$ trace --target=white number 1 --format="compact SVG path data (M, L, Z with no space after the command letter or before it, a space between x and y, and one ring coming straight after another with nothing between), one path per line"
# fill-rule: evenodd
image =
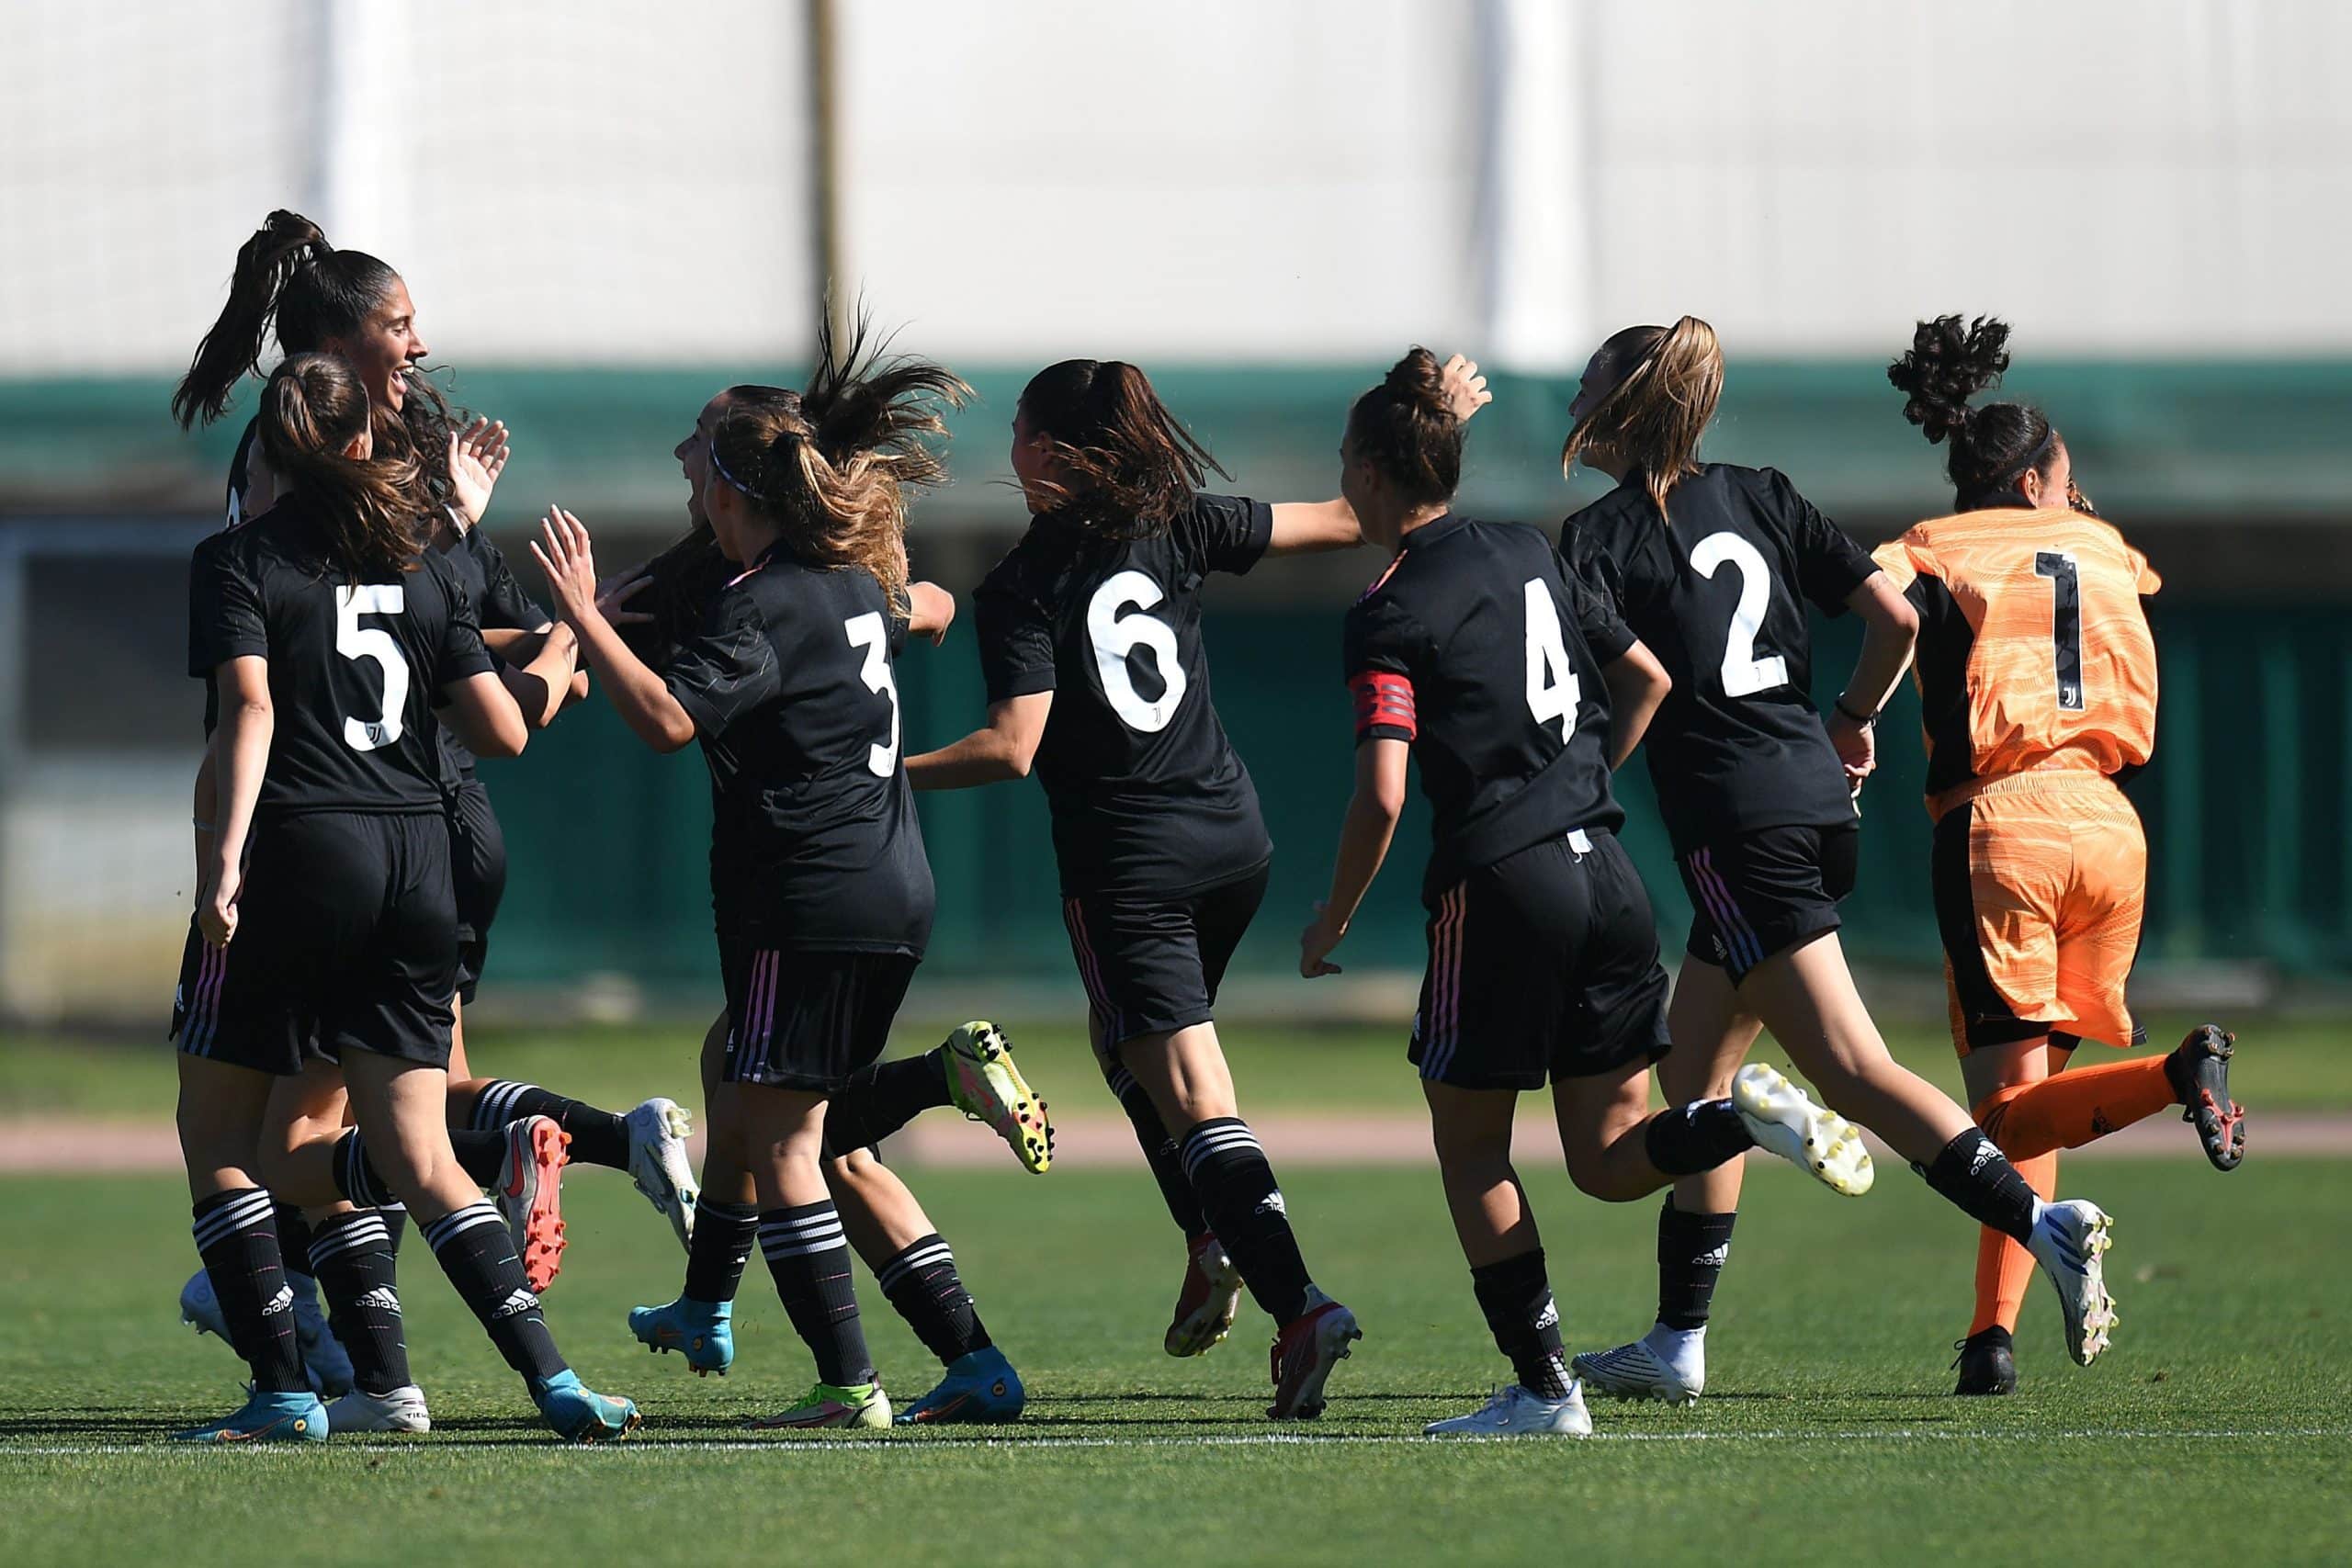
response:
M869 690L888 696L891 713L888 744L875 743L869 747L867 768L876 777L890 777L897 759L900 739L900 719L899 697L887 655L888 633L882 614L869 613L845 620L844 628L849 646L866 650L861 674Z
M1526 702L1538 726L1560 719L1563 745L1574 730L1577 706L1580 699L1580 682L1566 654L1562 626L1551 594L1542 579L1532 579L1524 583L1526 613Z
M360 626L360 615L404 614L404 586L398 584L337 586L335 592L337 616L336 652L352 660L369 660L377 664L382 676L382 697L379 717L371 722L347 716L344 723L344 739L352 750L366 752L397 742L402 735L404 708L410 684L410 670L398 642L387 630Z

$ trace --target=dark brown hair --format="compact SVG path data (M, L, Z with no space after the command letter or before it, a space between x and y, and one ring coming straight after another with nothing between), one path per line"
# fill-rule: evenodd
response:
M333 355L303 354L290 356L272 373L264 389L258 417L258 439L270 468L300 496L306 511L318 519L324 551L351 582L413 570L422 540L417 526L423 491L420 470L401 425L372 407L364 387L347 362ZM372 423L376 442L371 457L355 460L344 450Z
M1141 369L1126 362L1072 359L1053 365L1035 375L1023 392L1018 408L1033 434L1046 434L1068 479L1061 484L1044 486L1050 511L1107 537L1146 537L1163 533L1192 502L1209 471L1230 478L1203 446L1173 418Z
M1638 474L1663 517L1670 491L1679 481L1698 472L1697 448L1716 408L1724 378L1723 357L1713 329L1704 321L1685 314L1671 328L1654 326L1628 328L1611 336L1588 367L1588 377L1616 381L1578 421L1564 446L1561 460L1564 473L1589 451L1624 465L1629 474Z
M2056 454L2057 434L2050 421L2036 409L2010 401L1970 407L1970 400L1998 383L2010 363L2008 325L1996 318L1981 316L1969 323L1957 314L1917 322L1912 347L1887 368L1889 383L1905 394L1905 418L1921 429L1930 443L1950 443L1946 470L1955 491L1955 510L1964 511L2016 502L2017 485L2028 472L2044 470Z
M798 560L827 566L861 568L873 575L898 613L906 614L908 570L904 537L908 490L944 482L945 465L922 437L944 434L944 412L970 395L967 385L941 366L908 356L888 356L861 317L844 351L838 351L830 323L820 325L819 366L804 391L738 399L718 418L710 435L712 482L731 484L780 527L786 549Z
M1350 411L1345 441L1357 456L1370 461L1409 505L1439 504L1450 500L1459 486L1464 426L1454 415L1445 393L1441 366L1432 353L1417 345L1390 369L1382 384L1359 396Z
M715 597L741 569L727 560L707 521L701 521L632 573L649 581L628 602L628 609L650 615L650 622L633 622L618 628L623 640L649 667L662 671L673 662L682 644L700 628ZM798 396L788 389L757 384L735 384L721 390L721 414L737 403L787 400Z

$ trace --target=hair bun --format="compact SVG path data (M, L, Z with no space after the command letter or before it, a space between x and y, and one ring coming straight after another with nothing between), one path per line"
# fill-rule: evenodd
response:
M1969 400L1996 384L2011 361L2007 347L2010 328L1996 318L1981 316L1963 326L1963 317L1954 314L1918 322L1911 349L1887 367L1887 380L1905 395L1905 418L1921 429L1932 445L1965 432L1973 414Z
M1447 410L1442 367L1432 352L1417 344L1385 375L1383 389L1402 400L1443 412Z

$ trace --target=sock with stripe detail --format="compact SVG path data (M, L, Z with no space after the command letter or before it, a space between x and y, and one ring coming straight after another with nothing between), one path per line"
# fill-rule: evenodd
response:
M1471 1269L1475 1293L1498 1349L1510 1360L1521 1386L1547 1399L1566 1399L1571 1381L1565 1356L1556 1305L1548 1282L1544 1250L1540 1247L1496 1263Z
M951 1101L945 1067L938 1050L877 1063L854 1075L845 1087L828 1098L824 1130L827 1156L836 1157L879 1143L927 1110L947 1106Z
M358 1210L331 1218L314 1229L309 1258L328 1307L331 1330L351 1358L356 1387L380 1395L413 1382L405 1351L403 1325L387 1216L374 1210Z
M628 1167L629 1143L625 1117L526 1083L498 1079L485 1086L477 1095L469 1122L476 1133L495 1133L508 1123L533 1115L547 1115L571 1136L571 1161L625 1170Z
M1644 1124L1645 1150L1651 1164L1662 1174L1677 1177L1709 1171L1755 1146L1755 1141L1728 1099L1701 1101L1656 1112Z
M816 1203L763 1211L759 1217L759 1241L786 1313L816 1359L820 1382L850 1388L875 1382L875 1371L865 1339L851 1273L851 1254L835 1205L829 1200Z
M250 1188L215 1193L192 1206L192 1232L235 1351L251 1368L255 1390L265 1393L307 1392L310 1386L299 1349L293 1296L279 1251L271 1196L265 1189Z
M399 1197L373 1167L361 1134L355 1128L344 1134L335 1145L332 1173L337 1190L345 1201L366 1209L400 1209ZM448 1134L458 1166L479 1187L492 1188L503 1179L506 1155L506 1138L503 1130L485 1132L453 1128Z
M754 1206L717 1201L706 1194L697 1199L695 1228L689 1247L683 1298L700 1303L728 1303L735 1300L750 1253L758 1237L760 1214Z
M404 1207L396 1202L379 1207L376 1212L381 1216L387 1231L386 1250L396 1259L409 1225L409 1218Z
M1657 1324L1669 1329L1686 1331L1703 1328L1710 1315L1712 1298L1726 1261L1736 1213L1687 1213L1678 1208L1670 1193L1660 1210L1657 1255L1659 1277Z
M1124 1066L1114 1063L1105 1067L1106 1081L1129 1119L1141 1149L1176 1226L1188 1239L1199 1236L1212 1228L1203 1214L1200 1200L1185 1172L1178 1144L1166 1128L1147 1090Z
M1311 1281L1287 1218L1286 1207L1271 1168L1254 1134L1240 1118L1216 1118L1194 1125L1181 1141L1181 1159L1208 1224L1233 1260L1256 1303L1281 1325L1287 1325L1305 1314Z
M993 1344L977 1312L975 1301L961 1282L949 1245L934 1233L913 1241L876 1270L877 1282L884 1294L928 1349L944 1365L968 1354Z
M530 1289L506 1225L493 1204L484 1200L458 1210L421 1227L425 1240L462 1300L472 1310L508 1364L536 1385L567 1371L546 1325L538 1298Z

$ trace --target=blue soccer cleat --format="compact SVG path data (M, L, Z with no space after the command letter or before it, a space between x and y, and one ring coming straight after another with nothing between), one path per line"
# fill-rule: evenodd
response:
M941 1383L895 1418L898 1425L962 1424L1000 1424L1016 1421L1025 1406L1025 1392L1018 1375L1001 1351L992 1346L958 1358L948 1368Z
M655 1353L679 1350L697 1375L725 1374L732 1362L731 1303L703 1303L683 1297L663 1306L633 1308L628 1314L628 1325L635 1337Z
M568 1370L530 1388L535 1401L550 1427L567 1440L587 1443L621 1438L642 1424L642 1419L634 1403L625 1398L599 1394L586 1388L573 1372Z
M246 1404L230 1416L172 1435L175 1441L219 1444L302 1441L323 1442L331 1432L326 1408L315 1393L306 1390L296 1393L276 1392L270 1393L250 1392Z

